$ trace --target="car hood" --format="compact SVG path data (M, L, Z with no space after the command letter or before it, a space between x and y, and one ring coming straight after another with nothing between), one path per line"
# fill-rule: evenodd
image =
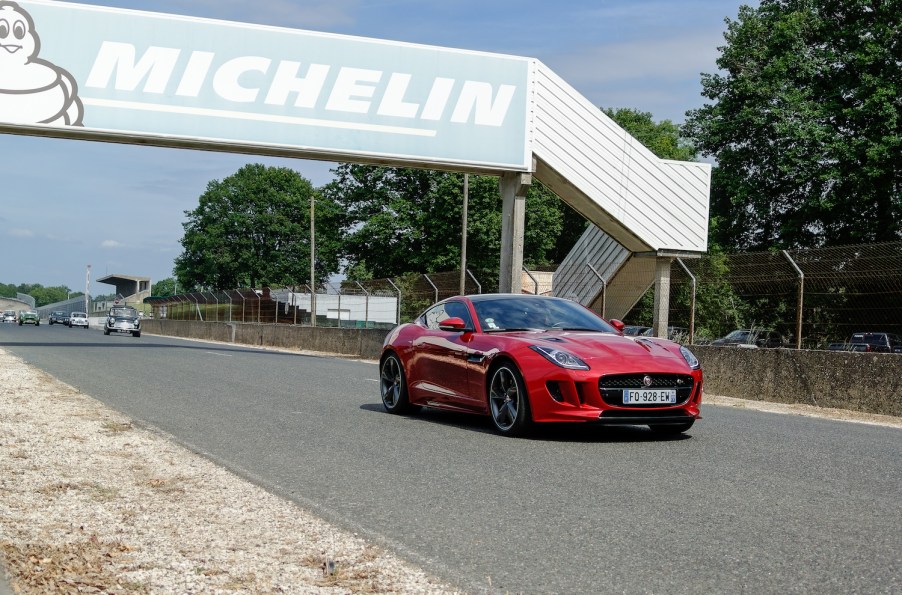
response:
M597 332L554 331L534 333L509 333L508 338L530 345L541 345L558 348L569 352L583 359L590 367L603 369L614 365L623 371L653 369L661 372L686 373L691 370L679 351L680 346L672 341L649 337L636 337Z

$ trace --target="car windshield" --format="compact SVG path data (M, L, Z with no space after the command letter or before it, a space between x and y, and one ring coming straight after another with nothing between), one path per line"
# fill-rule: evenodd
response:
M569 300L554 298L528 297L523 296L483 300L474 300L474 307L482 328L486 332L495 332L519 330L580 330L613 333L617 332L613 327L590 311Z
M128 307L120 307L118 308L112 308L110 312L110 316L124 318L137 318L137 312L134 308Z
M749 338L750 332L749 330L734 330L724 337L727 339L740 340L746 340Z
M71 314L71 317L76 318L85 318L87 317L85 313L77 312L75 312Z

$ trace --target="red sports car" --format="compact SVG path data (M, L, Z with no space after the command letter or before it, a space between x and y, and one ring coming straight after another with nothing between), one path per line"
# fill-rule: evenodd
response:
M489 415L500 434L523 435L534 422L587 422L610 425L646 425L659 433L674 434L687 431L700 416L699 408L702 395L702 373L698 359L685 347L662 338L622 336L623 323L615 320L609 323L582 306L566 299L528 295L484 294L450 298L431 306L413 322L394 327L385 340L380 361L380 388L384 408L391 413L405 413L421 406Z

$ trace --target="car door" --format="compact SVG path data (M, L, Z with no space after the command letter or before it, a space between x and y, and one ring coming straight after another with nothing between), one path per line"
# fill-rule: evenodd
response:
M425 312L418 321L425 330L413 340L412 349L415 355L411 358L410 381L412 390L416 392L415 398L421 398L427 402L448 407L458 407L471 399L467 394L467 368L468 340L471 333L456 331L448 331L440 329L440 323L449 318L458 317L464 320L467 329L473 329L472 317L466 304L460 301L451 301L438 304Z

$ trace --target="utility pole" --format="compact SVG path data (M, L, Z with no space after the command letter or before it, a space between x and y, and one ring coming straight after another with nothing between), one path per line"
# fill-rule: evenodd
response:
M90 295L89 291L90 277L91 266L89 263L86 268L86 274L85 297L85 312L89 314L89 295Z
M315 202L314 197L311 193L310 200L310 286L311 294L310 298L311 318L311 326L316 327L316 296L315 273Z

